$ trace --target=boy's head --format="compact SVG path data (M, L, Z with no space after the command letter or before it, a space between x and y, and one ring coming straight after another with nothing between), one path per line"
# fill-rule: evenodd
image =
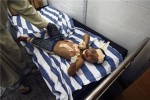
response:
M103 62L105 57L105 53L100 49L89 48L89 49L84 50L83 52L83 56L84 60L88 61L86 62L94 63L98 63L99 64Z

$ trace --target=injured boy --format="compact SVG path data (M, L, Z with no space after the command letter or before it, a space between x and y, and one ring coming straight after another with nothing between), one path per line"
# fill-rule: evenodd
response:
M32 44L37 47L41 48L49 52L49 51L52 52L57 55L71 61L70 67L68 69L68 75L71 76L75 75L76 71L78 71L80 67L84 64L84 61L86 61L90 63L99 63L97 64L103 63L105 56L104 50L100 49L89 48L88 43L89 45L90 36L87 34L86 33L83 37L83 42L79 44L76 44L69 40L64 39L63 35L59 32L57 28L54 24L50 24L48 28L51 28L46 30L49 36L50 37L46 39L42 38L33 38L21 36L16 40L21 41L26 41Z

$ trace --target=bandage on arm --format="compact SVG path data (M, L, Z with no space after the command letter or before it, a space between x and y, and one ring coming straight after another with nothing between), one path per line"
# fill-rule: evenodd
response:
M71 63L75 63L77 60L77 56L76 55L72 57L71 58Z
M79 43L79 47L80 49L84 49L88 48L89 40L90 40L90 36L88 34L84 34L83 39L83 41Z
M71 56L71 63L69 67L67 72L69 76L73 76L76 72L76 66L77 56L73 56L72 58Z
M79 42L79 48L82 49L86 49L86 47L87 47L85 42L83 40L80 44Z
M76 62L70 64L70 66L68 70L68 75L71 76L75 75L76 71L80 70L78 69L81 68L84 62L83 58L80 56L79 55L76 61Z

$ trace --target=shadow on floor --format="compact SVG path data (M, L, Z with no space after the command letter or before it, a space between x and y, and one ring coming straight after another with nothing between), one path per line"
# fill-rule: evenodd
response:
M57 99L55 97L50 91L42 77L41 74L37 75L33 74L28 74L23 80L24 85L32 87L31 88L31 92L28 94L23 95L23 94L18 93L17 90L12 91L8 90L6 90L4 94L1 98L1 100L53 100Z

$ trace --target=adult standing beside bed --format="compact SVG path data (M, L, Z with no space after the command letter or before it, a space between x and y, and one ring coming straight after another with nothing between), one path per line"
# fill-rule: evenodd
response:
M0 88L1 86L0 90L3 86L3 88L12 87L16 86L20 80L22 71L26 68L26 61L24 56L22 56L22 53L20 49L16 43L13 39L9 31L8 26L8 16L7 9L8 7L12 9L18 14L19 14L27 20L34 25L39 28L45 28L50 27L55 25L50 24L40 16L32 5L31 6L27 0L1 0L0 3ZM20 93L24 94L29 92L30 90L30 88L25 86L21 84L18 89Z

